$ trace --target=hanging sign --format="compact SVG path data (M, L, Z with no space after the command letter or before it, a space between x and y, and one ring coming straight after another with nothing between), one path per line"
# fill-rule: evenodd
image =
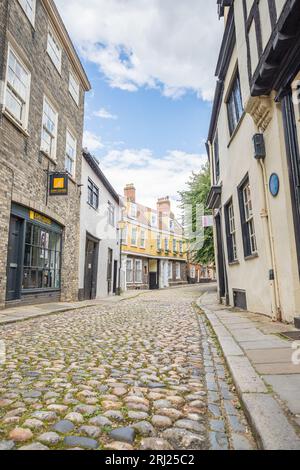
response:
M66 173L51 173L50 176L50 180L49 195L52 196L67 196L68 194L68 174Z

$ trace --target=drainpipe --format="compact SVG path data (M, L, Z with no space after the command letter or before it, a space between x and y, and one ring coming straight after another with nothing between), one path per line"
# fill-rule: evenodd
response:
M282 321L281 305L280 300L280 294L278 282L277 268L275 252L274 239L272 224L270 218L271 210L270 212L269 192L269 188L266 169L264 159L260 158L259 161L262 172L265 207L261 214L262 217L265 221L265 225L268 242L268 246L269 256L271 262L270 281L272 299L272 303L273 321Z

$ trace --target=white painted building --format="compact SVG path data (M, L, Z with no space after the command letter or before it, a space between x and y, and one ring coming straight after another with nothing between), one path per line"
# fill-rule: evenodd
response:
M118 226L121 216L121 200L101 170L97 161L87 151L83 151L82 168L81 209L80 234L80 252L79 275L79 300L100 298L118 293L119 285L120 249L119 231Z

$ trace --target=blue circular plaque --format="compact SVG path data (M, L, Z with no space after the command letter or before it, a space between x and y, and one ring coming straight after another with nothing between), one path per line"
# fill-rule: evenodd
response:
M276 197L278 195L280 187L280 183L278 175L275 173L274 173L270 176L269 185L270 193L271 193L273 197Z

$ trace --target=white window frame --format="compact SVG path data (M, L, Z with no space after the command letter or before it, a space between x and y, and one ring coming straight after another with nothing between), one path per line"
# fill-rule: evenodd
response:
M108 222L111 226L115 227L115 206L112 202L108 201Z
M177 280L181 279L181 264L178 262L176 262L176 278Z
M6 70L6 74L4 90L4 110L23 128L27 131L28 124L29 108L30 98L31 78L31 74L28 69L15 51L10 44L8 44L7 61ZM10 55L13 55L15 59L19 64L23 68L24 72L28 74L28 81L26 91L26 96L22 97L17 90L9 80L8 73L9 75L9 65ZM7 94L9 93L23 106L22 117L21 121L7 106Z
M193 264L190 268L190 277L193 279L197 278L196 277L196 269L194 265Z
M169 280L173 279L173 265L172 261L169 261L168 266L168 276Z
M31 24L34 26L35 22L36 4L36 0L32 0L32 9L30 9L30 6L28 6L28 0L19 0L19 3L21 7ZM28 7L30 11L32 11L32 15L31 17L28 13Z
M134 219L138 218L137 217L137 204L135 203L130 203L130 217Z
M122 245L127 245L128 232L128 228L126 225L121 231L121 241Z
M46 95L44 95L43 104L42 126L41 141L41 151L47 155L50 158L55 161L56 161L57 146L58 126L58 113L56 109ZM46 102L48 105L52 110L55 114L55 133L51 133L44 125L44 120L45 106ZM52 144L50 155L48 152L44 147L43 149L43 134L45 128L47 132L53 139L53 146Z
M254 224L254 220L252 202L251 196L250 183L249 182L244 186L243 191L243 198L245 217L245 222L246 222L249 233L250 244L251 254L252 255L257 253L257 244Z
M231 202L228 207L228 211L229 229L229 233L231 237L232 243L232 251L233 261L237 261L238 257L237 256L237 252L236 233L235 218L234 211L233 202Z
M167 238L165 238L164 243L164 247L165 251L169 251L169 239Z
M161 240L161 236L159 235L157 235L157 250L161 251L160 250L162 249Z
M179 243L179 248L180 246L179 250L180 254L183 254L183 243L182 239Z
M49 25L48 29L47 42L47 52L51 60L55 67L61 75L62 61L62 47L58 38L52 27ZM58 56L58 62L56 59L56 55L55 50L51 45L49 40L52 35L53 41L55 43L56 43L59 49Z
M144 249L146 248L146 232L145 230L141 230L140 235L140 247Z
M70 94L77 106L79 106L80 92L80 86L79 81L76 76L71 69L69 72L69 92ZM73 85L72 80L75 82L76 87Z
M127 259L126 262L126 281L129 283L133 283L133 259Z
M178 249L177 244L177 240L175 239L173 239L173 252L176 253Z
M157 228L158 222L158 218L157 214L152 212L151 215L151 224L150 222L151 227L156 228Z
M136 247L137 245L137 240L138 232L137 227L132 227L131 230L131 246L132 246ZM135 238L133 234L135 233Z
M68 173L74 178L76 174L76 166L77 146L77 139L75 138L73 133L67 128L66 135L66 145L65 164L65 168ZM72 156L68 154L68 137L70 137L74 142L74 158L72 158ZM73 165L73 171L69 173L69 169L67 167L67 160L72 161Z
M135 262L135 282L139 284L141 284L143 280L143 265L142 260L138 259L136 259Z

